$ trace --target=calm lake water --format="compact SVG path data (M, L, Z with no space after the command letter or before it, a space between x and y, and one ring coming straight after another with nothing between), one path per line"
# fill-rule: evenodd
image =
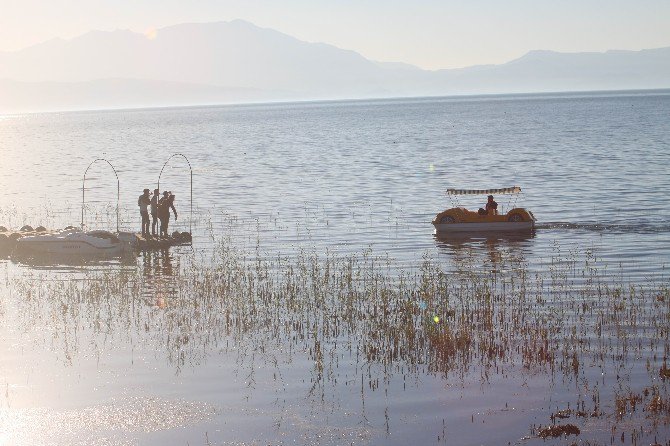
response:
M604 414L571 420L592 444L670 442L667 413L655 426L641 409L620 415L621 396L648 390L668 399L668 382L659 374L669 350L667 308L657 308L669 283L670 247L670 91L635 92L415 99L82 112L0 116L0 225L15 229L27 224L58 228L81 223L82 175L94 158L105 158L114 166L119 177L121 229L138 231L137 196L160 181L161 188L175 193L179 217L173 227L194 232L194 246L82 265L26 262L4 253L0 261L0 444L492 444L542 444L534 428L551 424L551 413L581 407ZM520 270L537 283L561 283L540 293L554 303L531 314L558 311L564 320L589 319L560 298L565 287L608 295L587 276L597 268L598 283L650 288L650 302L629 296L624 319L637 321L622 328L615 304L598 307L599 317L578 326L595 332L612 313L612 338L582 333L589 347L575 352L579 370L567 375L550 361L529 364L520 359L498 358L495 365L443 356L444 347L420 321L422 332L443 353L388 353L399 361L375 360L383 344L360 318L338 327L335 335L324 334L337 309L305 300L296 311L277 300L243 313L243 303L235 303L239 322L213 315L215 300L200 301L202 285L227 274L221 251L235 251L244 268L262 260L273 285L283 290L287 265L322 270L328 256L339 259L327 267L340 271L352 256L360 261L362 284L371 276L368 259L377 259L393 288L400 276L420 275L427 262L450 276L501 277L493 282L503 297L513 290ZM445 188L490 188L515 186L524 189L516 204L531 209L539 222L536 231L525 236L436 238L430 222L436 213L451 206ZM116 220L117 181L109 165L97 161L87 173L85 225L113 230ZM476 210L486 197L464 197L459 204ZM431 308L432 302L415 294L418 313ZM192 168L193 197L190 201L189 165L174 153L186 155ZM497 196L504 212L516 202ZM505 332L506 326L494 324L491 333ZM80 282L87 293L66 287ZM448 324L435 320L440 331Z

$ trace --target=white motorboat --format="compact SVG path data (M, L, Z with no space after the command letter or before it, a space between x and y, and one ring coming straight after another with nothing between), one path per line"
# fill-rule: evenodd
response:
M67 229L59 232L34 235L23 237L17 240L16 249L19 253L50 254L105 255L117 255L123 252L130 244L121 240L118 236L108 231L98 230L88 231L84 232L77 229Z

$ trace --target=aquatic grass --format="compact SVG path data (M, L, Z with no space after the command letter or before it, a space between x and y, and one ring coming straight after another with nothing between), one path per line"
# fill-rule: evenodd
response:
M256 369L261 363L281 386L285 369L297 358L307 357L312 363L309 397L324 403L329 386L337 386L339 381L358 382L362 391L388 391L392 379L411 381L424 374L463 380L475 375L485 383L493 376L519 372L571 383L579 390L576 402L582 412L601 417L625 417L642 407L662 425L667 425L668 385L656 383L666 371L669 350L670 288L664 283L632 284L604 269L593 252L563 254L557 251L544 270L531 272L520 258L501 256L493 270L476 267L466 255L453 271L445 271L427 255L415 270L399 270L388 256L375 256L370 249L352 256L301 250L293 256L263 256L259 246L252 255L235 247L228 239L220 239L212 252L170 257L167 253L145 253L143 268L83 272L77 280L56 280L36 272L7 279L26 330L37 324L47 326L53 348L68 363L75 362L83 341L98 354L113 344L139 345L167 359L177 370L196 366L220 351L232 353L249 387L255 386ZM648 382L630 382L627 371L629 364L646 363ZM604 372L616 377L610 389L600 387L599 382ZM650 388L644 400L632 397ZM344 376L340 373L345 364L353 368Z

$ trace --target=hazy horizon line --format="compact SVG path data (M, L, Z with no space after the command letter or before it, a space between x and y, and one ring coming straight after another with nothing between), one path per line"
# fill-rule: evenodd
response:
M427 101L440 99L471 100L491 98L509 98L540 99L554 96L565 97L594 96L634 96L654 93L664 95L670 95L670 88L649 88L651 89L593 90L546 91L513 93L488 93L416 96L374 97L364 98L326 99L307 99L267 101L260 101L202 104L188 104L160 106L114 107L110 107L75 109L25 111L12 113L0 113L0 118L7 117L40 114L72 113L133 111L143 111L177 109L231 107L268 106L322 104L369 102L416 101L423 100Z

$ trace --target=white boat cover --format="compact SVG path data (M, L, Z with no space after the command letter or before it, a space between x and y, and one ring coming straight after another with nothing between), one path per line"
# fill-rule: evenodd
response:
M517 194L521 192L521 188L518 186L512 186L514 187L491 189L479 189L475 190L471 189L447 189L446 192L447 195L479 195L502 194Z

